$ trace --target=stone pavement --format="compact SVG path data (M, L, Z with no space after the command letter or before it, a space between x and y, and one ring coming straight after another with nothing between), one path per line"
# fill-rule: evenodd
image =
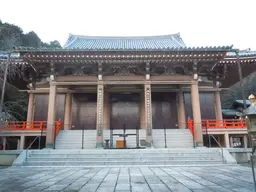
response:
M102 192L122 192L120 191L126 192L130 191L135 192L159 191L160 192L172 191L177 192L206 192L210 191L223 192L231 191L242 192L249 192L253 191L253 185L251 168L237 165L231 166L224 166L192 167L124 167L120 168L116 167L94 168L72 168L68 167L62 168L51 168L15 167L11 167L4 169L0 169L0 191L8 191L12 192L21 191L28 192L51 191L62 191L71 192L80 191L89 192L93 191Z

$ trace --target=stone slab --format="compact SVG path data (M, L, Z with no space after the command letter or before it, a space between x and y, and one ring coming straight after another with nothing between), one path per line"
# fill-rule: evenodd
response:
M114 167L96 168L65 168L29 167L17 167L15 166L4 169L0 169L0 191L22 191L27 192L38 191L66 191L73 192L78 191L95 192L130 191L134 192L145 191L151 191L155 192L159 191L163 192L167 191L186 192L210 192L214 191L218 192L239 191L247 192L254 190L251 168L238 165L229 166L221 165L223 166L207 167L200 166L188 167L130 167L118 168Z

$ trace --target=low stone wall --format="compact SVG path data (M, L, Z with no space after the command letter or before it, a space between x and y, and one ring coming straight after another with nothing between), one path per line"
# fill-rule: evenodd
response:
M236 159L237 163L248 163L250 160L250 155L252 151L252 149L250 148L227 148L227 149L232 156Z
M0 151L0 166L11 166L12 164L22 152L22 150L2 150L4 151Z

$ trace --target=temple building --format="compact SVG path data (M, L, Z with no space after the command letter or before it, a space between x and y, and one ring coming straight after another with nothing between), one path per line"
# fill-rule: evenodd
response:
M29 142L26 138L42 135L45 139L41 140L46 148L58 148L72 147L76 139L78 144L75 148L88 148L104 148L109 139L112 146L118 147L120 141L126 141L125 145L131 148L142 145L143 141L146 147L183 147L204 146L209 140L205 137L209 134L217 136L220 144L225 147L232 147L232 136L240 135L246 148L247 138L246 124L241 120L227 120L223 119L220 95L220 91L228 88L239 81L238 65L240 66L244 77L255 71L256 52L240 52L231 46L207 47L187 47L179 34L172 35L132 37L111 37L70 35L63 49L50 50L46 49L36 50L18 50L22 64L26 66L23 72L23 79L16 83L26 82L29 99L27 121L21 124L9 122L0 133L2 137L18 136L18 149L28 148ZM161 142L165 139L165 146Z

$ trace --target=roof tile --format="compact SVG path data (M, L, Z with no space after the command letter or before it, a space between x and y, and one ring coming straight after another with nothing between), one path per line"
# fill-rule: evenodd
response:
M159 49L182 48L186 48L186 46L179 33L178 34L158 36L153 36L119 37L108 37L92 36L88 36L70 35L65 45L64 44L64 48L69 49L84 49L107 50L111 49L118 50L123 50L152 49Z

